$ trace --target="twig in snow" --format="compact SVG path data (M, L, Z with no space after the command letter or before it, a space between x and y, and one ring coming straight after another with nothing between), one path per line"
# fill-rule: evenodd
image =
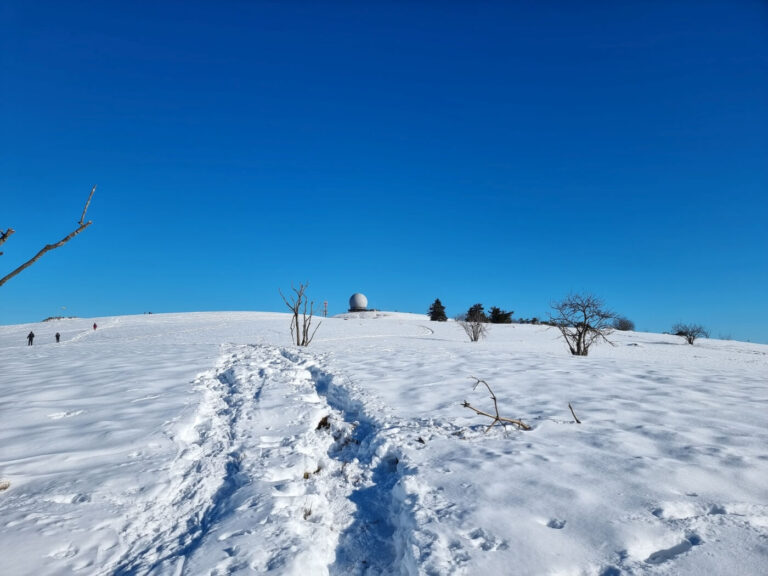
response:
M577 417L570 403L569 402L568 406L573 416L576 423L578 424L582 423L581 422Z
M499 413L496 397L489 385L485 380L482 380L475 377L470 377L476 381L473 390L475 390L479 384L485 385L489 392L494 404L495 415L476 409L465 400L462 405L467 408L473 410L476 414L488 417L493 420L484 433L487 433L498 421L503 427L507 423L516 425L520 429L525 430L529 430L532 428L520 420L505 418L500 416Z

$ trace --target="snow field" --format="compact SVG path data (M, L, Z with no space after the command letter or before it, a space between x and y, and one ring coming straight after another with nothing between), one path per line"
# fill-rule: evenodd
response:
M0 356L4 377L0 414L0 480L11 483L0 495L0 555L9 574L490 574L763 574L768 555L768 346L704 340L691 347L671 335L615 333L615 346L595 347L588 358L572 358L554 332L535 326L493 326L487 340L472 345L454 323L428 323L422 316L382 313L325 319L310 349L290 347L285 314L201 313L97 319L99 330L89 329L94 320L70 320L34 327L39 345L26 347L27 326L0 327ZM472 375L487 380L497 395L502 416L520 418L534 428L528 433L498 426L485 433L489 421L460 406L464 398L480 409L493 409L485 389L472 390ZM63 333L61 345L50 343L54 331ZM584 423L573 423L568 401Z

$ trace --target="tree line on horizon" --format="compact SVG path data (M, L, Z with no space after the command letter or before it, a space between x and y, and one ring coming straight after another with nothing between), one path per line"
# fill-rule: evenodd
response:
M507 311L495 306L491 307L487 314L482 303L473 304L466 312L456 316L455 320L465 330L471 342L476 342L486 335L489 324L541 324L556 328L560 331L573 355L586 356L591 345L599 341L603 341L613 345L607 337L612 331L635 331L635 325L633 321L606 308L602 300L591 294L571 294L565 298L550 305L553 311L546 320L541 320L537 318L512 320L513 311ZM700 337L709 337L708 331L699 324L676 323L670 333L684 338L687 343L693 345L695 340ZM444 305L437 297L427 311L431 321L444 322L448 320Z

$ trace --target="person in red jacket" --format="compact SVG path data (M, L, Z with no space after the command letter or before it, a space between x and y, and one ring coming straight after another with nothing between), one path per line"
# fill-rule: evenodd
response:
M97 329L97 325L95 322L93 325L93 330L96 330Z

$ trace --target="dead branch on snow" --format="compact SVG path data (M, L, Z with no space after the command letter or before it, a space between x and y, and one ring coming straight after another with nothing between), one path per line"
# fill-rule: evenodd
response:
M582 423L581 422L577 417L571 405L571 403L569 403L568 406L573 416L576 423L578 424Z
M479 415L488 417L493 420L485 431L486 434L497 422L504 426L508 423L516 425L518 429L529 430L532 428L520 420L500 417L496 397L488 383L484 380L474 377L470 377L476 381L473 390L475 390L479 384L485 385L489 392L494 404L495 415L480 410L472 406L465 399L462 405Z

